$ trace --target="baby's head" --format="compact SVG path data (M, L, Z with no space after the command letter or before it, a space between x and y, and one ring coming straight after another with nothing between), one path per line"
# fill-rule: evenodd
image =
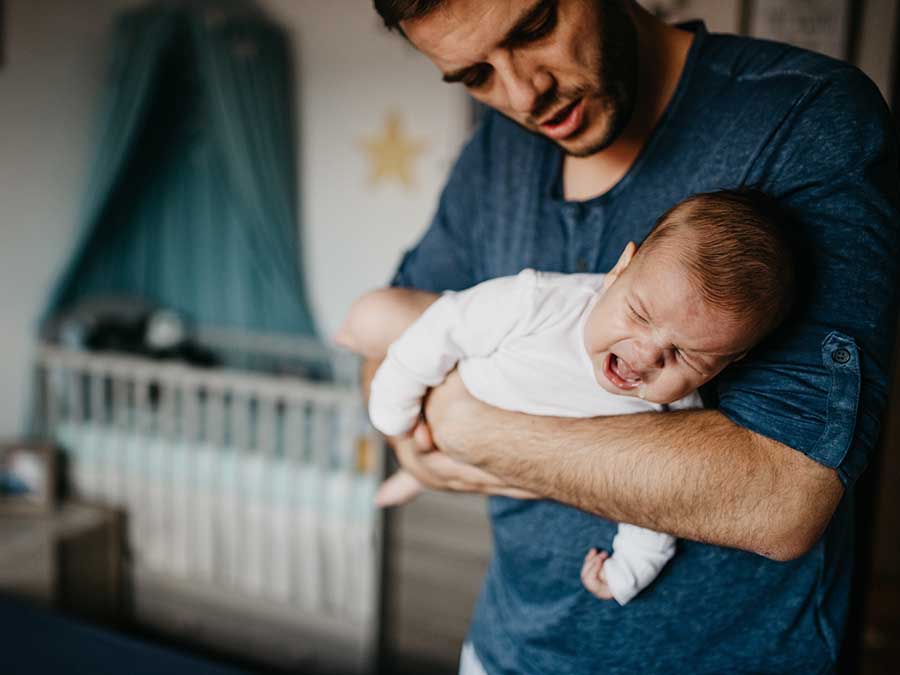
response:
M606 278L603 291L586 322L584 339L598 383L610 393L643 397L656 403L670 403L697 389L750 349L783 320L792 305L795 281L790 246L783 232L786 228L783 214L772 199L756 191L744 190L697 194L681 202L664 214L638 250L631 242Z

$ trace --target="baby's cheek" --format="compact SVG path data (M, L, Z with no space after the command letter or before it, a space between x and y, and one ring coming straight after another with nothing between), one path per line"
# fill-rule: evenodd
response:
M669 377L662 377L658 383L659 388L655 393L655 401L662 404L670 404L682 398L692 391L691 385L682 377L673 374Z

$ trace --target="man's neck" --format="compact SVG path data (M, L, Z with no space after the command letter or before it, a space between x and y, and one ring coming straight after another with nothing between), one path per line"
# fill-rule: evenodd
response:
M639 61L638 88L634 111L628 125L613 145L594 155L581 158L566 155L563 167L563 191L566 200L586 200L606 193L624 177L637 157L671 101L683 71L694 35L666 24L638 8L634 17L638 37Z

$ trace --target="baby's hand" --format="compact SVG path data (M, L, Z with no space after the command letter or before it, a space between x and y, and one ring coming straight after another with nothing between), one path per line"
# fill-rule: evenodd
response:
M380 508L401 505L407 503L424 491L424 487L410 472L400 469L383 482L376 493L375 504Z
M603 567L605 562L609 557L609 553L592 548L585 557L581 571L581 580L585 588L598 598L606 600L614 598L612 594L603 572Z

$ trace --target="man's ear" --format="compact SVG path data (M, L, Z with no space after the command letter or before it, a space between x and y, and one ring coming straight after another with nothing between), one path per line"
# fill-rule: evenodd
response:
M615 265L606 276L603 283L604 291L621 275L631 262L637 250L637 246L633 241L629 241Z

